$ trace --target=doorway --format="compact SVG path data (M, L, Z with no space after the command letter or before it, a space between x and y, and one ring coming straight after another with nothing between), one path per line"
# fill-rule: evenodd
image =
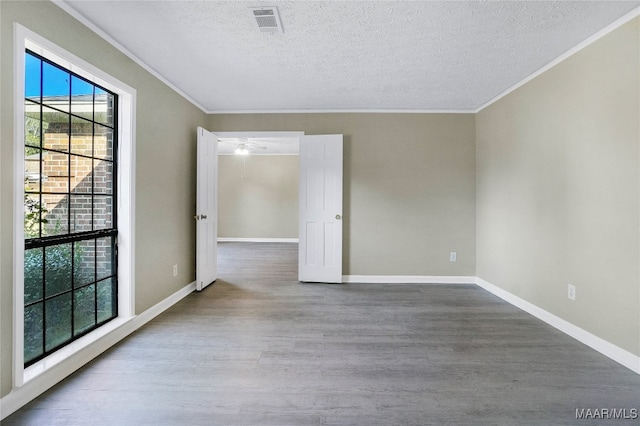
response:
M293 223L298 217L298 247L299 281L312 282L342 283L342 275L343 135L305 135L298 131L296 136L288 132L220 132L215 134L199 128L198 151L198 200L210 198L215 200L207 210L201 211L199 206L206 204L198 202L195 219L205 219L216 224L213 238L202 235L200 221L197 227L197 240L214 244L216 249L203 251L204 244L197 244L195 257L215 264L211 268L202 261L196 263L197 290L201 290L218 277L202 280L204 271L217 269L218 218L220 207L218 185L218 144L231 145L222 149L243 158L240 178L246 178L246 159L252 150L268 150L267 140L297 136L299 151L299 179L288 179L298 183L299 206L297 215L291 215ZM259 223L267 222L263 209L258 207L247 217ZM208 151L215 151L215 158L205 160L201 159ZM231 208L231 213L238 217L237 211ZM278 221L282 219L276 215L272 219ZM248 240L253 237L234 237ZM205 141L210 148L201 146ZM203 181L209 182L208 187ZM228 203L232 208L234 203ZM238 195L232 191L233 196Z
M281 242L298 243L299 145L299 137L303 132L258 132L249 134L245 132L218 132L218 138L219 216L218 242Z

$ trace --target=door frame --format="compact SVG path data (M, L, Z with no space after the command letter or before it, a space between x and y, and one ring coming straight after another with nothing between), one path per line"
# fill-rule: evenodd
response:
M284 137L288 138L297 137L299 142L301 136L314 136L312 135L308 135L303 131L219 131L211 130L210 132L215 134L219 138L271 138ZM341 262L344 260L344 253L342 253ZM298 212L298 217L300 220L300 215ZM344 235L341 240L344 241ZM298 185L301 183L298 180ZM219 170L217 170L218 174ZM343 184L344 186L344 179Z

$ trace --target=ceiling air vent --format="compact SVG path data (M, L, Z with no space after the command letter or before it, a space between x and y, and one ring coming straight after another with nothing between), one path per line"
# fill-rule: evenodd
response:
M261 32L274 33L284 33L282 26L279 14L278 13L277 7L263 7L251 8L252 12L257 24L258 28Z

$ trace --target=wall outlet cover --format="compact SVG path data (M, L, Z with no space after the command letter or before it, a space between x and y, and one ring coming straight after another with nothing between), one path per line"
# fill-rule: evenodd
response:
M576 295L576 289L574 285L570 284L568 284L568 298L571 300L575 301Z

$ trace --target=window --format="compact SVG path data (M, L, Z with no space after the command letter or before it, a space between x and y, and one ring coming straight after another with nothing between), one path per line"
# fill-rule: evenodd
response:
M29 366L118 316L117 219L118 95L103 87L27 49L25 55L24 135L24 365Z
M14 174L14 203L13 370L13 387L18 388L44 374L43 380L58 381L126 335L130 329L127 324L135 318L134 260L135 246L135 89L16 22L14 26ZM68 359L73 362L61 364Z

